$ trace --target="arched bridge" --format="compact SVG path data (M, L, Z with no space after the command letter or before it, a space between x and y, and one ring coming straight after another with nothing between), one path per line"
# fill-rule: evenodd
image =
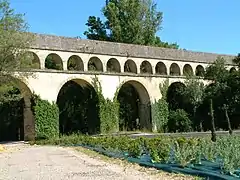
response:
M140 123L144 121L146 124L150 124L149 128L154 131L157 129L151 116L151 104L162 97L158 86L168 78L170 83L178 82L184 81L186 74L193 74L197 76L202 76L207 66L215 61L218 56L223 57L227 62L229 70L234 68L232 61L233 56L208 53L185 51L187 50L179 50L117 43L107 42L86 40L47 35L43 35L35 34L36 39L28 53L32 59L31 70L34 75L24 80L21 88L25 90L27 96L33 92L42 98L51 102L57 102L58 96L61 89L68 82L73 81L80 85L92 85L92 78L97 77L101 84L103 94L105 98L113 99L117 90L126 84L130 85L135 89L139 96L139 113ZM26 115L30 113L30 108L25 108L25 119L24 123L25 139L31 139L34 135L34 122L31 115ZM29 104L26 99L25 104Z

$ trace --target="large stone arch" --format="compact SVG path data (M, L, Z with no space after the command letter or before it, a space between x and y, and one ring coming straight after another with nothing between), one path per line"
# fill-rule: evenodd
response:
M156 65L155 70L156 74L161 75L167 75L167 70L166 65L162 62L158 62Z
M139 129L143 130L144 129L148 129L146 130L152 131L152 127L151 110L151 105L150 98L149 94L147 90L142 83L139 82L135 80L129 80L124 82L123 82L119 90L118 95L118 100L120 100L119 97L123 92L125 88L129 88L133 89L136 93L137 97L136 100L136 104L137 114L136 119L131 120L132 123L139 122ZM125 101L119 101L120 103L120 109L123 104L121 104L127 102ZM131 94L128 98L128 100L132 98Z
M32 92L26 83L19 77L12 77L11 81L10 85L11 84L19 90L22 98L19 102L18 105L17 109L20 108L21 114L21 118L20 118L12 124L8 124L8 126L3 126L7 129L4 130L8 130L8 128L10 128L9 130L5 140L10 141L26 140L26 141L35 139L35 126L34 115L33 115L31 102ZM16 132L12 132L10 129L13 129L10 127L14 127L15 131ZM0 136L4 136L4 132L0 132ZM0 120L4 120L4 118L1 114ZM0 137L1 141L3 137ZM15 134L10 134L10 133L14 133ZM13 103L12 101L11 104Z
M103 65L101 61L98 57L91 57L88 62L88 71L98 71L103 72Z
M25 52L24 52L21 58L21 68L26 69L24 68L31 69L40 69L40 67L41 69L40 60L37 54L31 51L27 51Z
M205 72L205 70L203 66L202 65L198 65L196 68L196 73L195 71L196 76L200 76L203 77Z
M93 86L87 81L83 79L77 78L72 78L65 82L60 89L58 93L57 100L57 104L59 108L59 125L60 133L63 134L75 133L80 132L86 134L98 134L100 131L100 124L99 113L98 98L97 94ZM70 104L70 106L67 105Z
M140 66L140 73L147 74L153 74L153 72L152 67L150 62L145 60L145 61L142 62Z
M75 55L73 55L69 57L67 64L67 69L70 70L80 71L84 71L84 65L82 60L79 56Z
M181 74L180 68L178 64L174 63L172 63L170 67L170 75L175 76L180 76Z
M126 61L124 65L124 72L132 73L137 74L137 68L136 64L132 59L131 61L130 59Z
M107 65L107 71L110 72L115 72L120 73L121 72L121 68L120 64L118 60L114 58L112 58L108 60Z
M193 70L190 64L185 64L183 68L183 75L187 76L188 75L193 75Z
M62 70L63 70L63 63L61 58L58 54L54 53L51 53L46 57L45 62L45 68L47 69Z

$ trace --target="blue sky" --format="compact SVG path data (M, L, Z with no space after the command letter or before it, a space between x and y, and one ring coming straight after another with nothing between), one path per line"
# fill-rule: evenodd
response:
M158 33L162 40L170 42L177 42L181 47L189 50L220 53L225 54L237 54L240 50L240 13L239 9L240 5L240 0L156 0L159 10L163 12L163 29ZM85 25L89 15L102 16L100 9L105 5L105 0L24 0L10 0L12 7L17 11L15 12L25 13L25 18L29 25L31 33L32 32L74 37L78 36L84 37L83 33L87 28Z

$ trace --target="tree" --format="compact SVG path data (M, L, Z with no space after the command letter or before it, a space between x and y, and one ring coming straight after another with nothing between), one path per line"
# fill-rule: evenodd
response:
M27 29L27 25L24 20L22 14L16 14L13 9L10 8L10 3L6 0L0 0L0 103L1 101L18 97L13 95L11 97L7 98L6 93L12 90L16 83L15 79L11 76L13 72L20 69L20 67L24 67L21 60L24 59L24 63L29 64L26 58L26 50L29 46L32 40L32 35L26 33ZM21 78L23 78L29 74L25 72Z
M200 81L198 77L191 76L187 76L187 78L184 83L186 87L187 88L181 89L181 91L182 95L187 98L186 99L187 103L193 108L193 119L195 122L197 118L196 114L197 108L201 105L203 101L204 89L205 88L203 82ZM199 119L199 127L201 131L203 130L202 127L202 119Z
M125 43L137 44L171 48L178 48L178 45L176 43L170 44L166 42L162 42L156 34L161 28L162 18L162 12L157 11L157 4L150 0L108 0L102 10L103 14L107 20L104 22L98 17L90 16L86 25L89 27L87 31L84 32L88 39L109 41Z
M228 70L226 68L224 59L220 57L218 57L216 61L206 69L205 79L210 79L214 82L213 83L210 87L209 85L209 90L206 96L207 99L210 99L210 107L211 113L210 111L212 121L215 121L214 120L214 115L213 104L214 102L218 105L219 109L223 110L228 125L229 133L232 134L231 121L230 123L229 114L228 116L230 107L229 109L231 99L231 95L229 90L230 88L227 83L230 74ZM211 123L215 126L214 122ZM213 127L214 131L215 127Z

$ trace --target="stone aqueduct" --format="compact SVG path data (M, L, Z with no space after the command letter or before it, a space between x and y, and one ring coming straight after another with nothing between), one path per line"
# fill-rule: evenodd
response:
M183 50L168 49L153 47L126 44L87 40L83 40L75 38L70 38L47 35L42 35L36 34L36 39L29 51L33 56L32 62L35 68L31 70L34 75L24 80L21 84L21 89L23 89L26 97L32 93L38 94L41 98L56 103L59 92L63 85L69 81L73 80L81 85L92 84L92 78L97 76L101 84L104 97L112 100L116 91L122 85L126 83L130 84L135 88L139 95L141 103L149 106L157 100L161 98L161 94L159 88L159 84L164 82L167 77L171 83L184 81L185 75L189 73L201 76L207 66L216 60L218 56L224 57L228 65L229 70L234 67L232 61L233 56L222 55L209 53L194 52ZM34 136L34 122L33 117L30 112L30 106L25 105L24 129L25 139L32 139ZM153 121L150 114L142 109L140 115L140 123L143 121L151 121L151 130L155 131L156 127ZM47 57L53 60L58 66L58 70L46 69L44 64ZM74 61L78 68L72 69L71 67L70 61ZM28 98L25 98L25 104L29 104ZM150 119L145 116L149 114ZM94 72L91 67L95 68Z

